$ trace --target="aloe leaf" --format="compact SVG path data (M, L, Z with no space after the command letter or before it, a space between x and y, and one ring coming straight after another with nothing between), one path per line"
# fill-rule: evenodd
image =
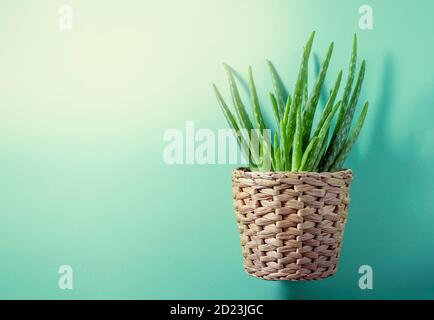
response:
M330 149L327 153L323 167L327 172L335 161L337 156L341 150L348 136L348 134L354 114L355 108L357 104L360 94L364 78L365 71L367 62L363 61L361 66L356 84L348 106L345 111L345 114L342 121L342 124L339 130L336 134L335 140L331 142Z
M245 134L245 139L249 142L250 150L250 157L254 164L257 165L260 163L259 154L260 146L252 142L252 140L259 141L257 133L253 131L254 128L243 103L231 68L228 65L224 64L224 66L227 76L235 109L240 120L240 129L251 130Z
M234 129L240 141L244 148L248 151L247 143L245 137L243 137L236 119L232 112L230 110L219 91L216 85L214 83L213 85L214 91L220 106L227 121L230 127Z
M276 170L277 164L276 165L275 148L276 142L275 140L277 137L275 133L273 140L273 143L271 145L271 153L272 169L275 170Z
M240 130L236 120L234 116L231 112L223 98L216 85L214 83L213 85L213 89L223 113L225 117L231 128L235 129L236 131Z
M334 115L340 106L342 102L339 102L328 115L318 135L317 134L318 140L318 146L320 147L315 148L308 162L307 169L308 170L314 170L316 162L317 162L324 143L327 143L326 138L327 135L331 124L332 119Z
M319 171L319 165L320 161L324 155L327 149L328 143L328 139L330 130L327 130L327 132L324 140L321 147L320 148L321 151L320 151L319 155L315 161L312 171L316 171L315 172Z
M353 145L357 139L360 133L364 123L369 106L369 102L366 102L359 117L352 134L340 152L330 170L333 172L341 169L344 163L350 152Z
M275 95L271 93L269 93L270 100L273 108L273 111L276 122L278 124L280 123L281 119L280 113L278 109L278 105Z
M224 66L227 76L228 80L234 105L241 122L242 127L248 129L253 129L253 126L248 115L245 107L242 101L238 88L231 69L228 65L224 64Z
M269 150L271 146L269 141L263 135L266 128L264 119L261 110L254 80L253 75L252 67L249 66L248 74L248 78L250 95L251 102L256 126L259 128L259 132L258 136L263 138L259 140L259 147L262 152L260 161L263 162L266 160L265 157L270 156L263 152Z
M301 111L301 107L299 106L296 111L297 115L296 120L296 126L293 143L292 156L292 171L297 171L299 168L301 163L302 153L302 141L303 127Z
M287 140L287 136L285 128L283 124L283 120L282 119L279 125L281 141L280 142L281 151L282 155L282 163L284 170L289 169L288 167L290 162L290 156L288 148L289 144Z
M271 138L269 133L272 131L265 129L263 130L262 131L262 142L261 146L262 146L261 152L262 150L261 159L261 165L262 171L264 171L271 170L273 165L273 156Z
M349 71L346 84L344 90L341 108L340 108L334 131L331 139L330 146L334 145L336 141L337 135L341 128L344 117L345 111L347 107L351 92L355 76L357 61L357 38L356 34L354 34L352 50L350 60ZM327 154L330 155L330 150L327 150Z
M277 171L281 171L283 170L282 165L282 161L280 149L279 147L278 136L277 132L275 132L274 137L274 144L273 148L274 150L274 156L276 167L275 165L275 170Z
M285 141L286 155L287 155L285 164L286 170L290 170L291 168L291 156L290 151L291 153L293 134L293 130L284 125L287 123L291 113L290 111L291 109L291 97L289 94L287 100L286 104L284 117L281 126L283 129L282 131L285 135Z
M251 103L253 107L253 112L257 127L264 131L265 127L265 124L263 116L261 110L258 97L253 75L252 67L250 65L248 74L249 78L249 89L250 93Z
M309 88L308 84L309 82L308 78L309 80L308 74L309 76L309 64L306 65L305 76L305 81L303 95L303 100L302 104L303 108L302 110L305 110L306 107L309 99Z
M312 47L315 35L315 32L312 32L306 44L304 49L301 63L299 69L297 80L295 85L294 92L292 99L291 109L296 110L296 106L302 106L303 96L304 90L306 83L307 71L308 67L308 63ZM292 121L289 118L288 121Z
M357 37L355 33L353 41L353 45L350 62L349 73L342 100L343 106L346 107L351 94L352 86L355 76L357 60Z
M288 148L288 152L290 152L293 144L293 140L295 132L296 127L296 123L297 113L295 106L293 108L292 106L289 114L287 123L286 128L286 134L288 141L290 144Z
M305 171L306 169L307 162L313 148L316 147L318 139L318 137L314 137L310 142L307 147L303 154L302 161L301 159L300 171Z
M285 127L288 123L288 119L290 114L291 107L291 104L292 100L290 95L289 94L286 102L285 111L283 117L283 124Z
M313 136L317 136L328 116L331 111L332 111L337 94L339 90L342 77L342 72L341 70L336 81L333 89L325 106L320 119L318 123L317 127L313 135Z
M320 96L329 65L332 54L333 53L334 43L331 43L329 47L327 52L326 57L321 66L319 74L314 86L310 97L307 103L304 115L303 124L304 122L303 142L306 146L308 142L309 142L313 120L318 103Z
M279 77L274 66L271 61L267 60L266 60L271 76L272 82L274 89L279 112L280 115L283 115L284 111L284 104L283 95L280 88Z
M246 137L243 136L243 132L241 132L236 119L235 117L230 110L227 105L215 84L213 84L214 91L220 106L227 121L230 127L234 130L237 137L237 140L240 147L246 158L247 159L249 159L249 148Z
M297 110L302 107L304 89L306 85L307 76L308 62L315 34L313 31L304 49L302 60L301 64L299 69L298 76L295 86L294 93L292 99L288 100L290 103L290 108L288 104L285 109L284 122L284 126L286 129L286 137L289 144L287 150L288 154L293 146L293 143L296 126ZM294 165L293 160L292 162L291 169Z

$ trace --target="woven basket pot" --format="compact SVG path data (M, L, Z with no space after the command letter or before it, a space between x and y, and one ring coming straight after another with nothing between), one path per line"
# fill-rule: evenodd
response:
M349 188L352 178L352 171L348 170L331 173L315 173L303 172L299 173L279 172L250 172L246 169L235 169L232 176L234 205L238 227L240 232L244 266L245 271L253 276L267 280L288 280L293 281L323 279L336 273L349 202Z

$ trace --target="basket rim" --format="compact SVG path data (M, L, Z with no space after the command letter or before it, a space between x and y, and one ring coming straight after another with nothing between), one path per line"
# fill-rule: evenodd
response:
M351 174L353 173L352 169L348 168L337 171L331 172L327 171L323 172L301 171L251 171L248 167L244 167L233 168L233 172L238 172L240 171L246 173L262 175L279 174L289 174L293 175L302 174L311 174L315 175L330 174L341 174L339 173Z

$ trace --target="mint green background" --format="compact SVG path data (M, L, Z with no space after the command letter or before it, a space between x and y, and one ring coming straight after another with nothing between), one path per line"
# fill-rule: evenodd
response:
M429 0L406 2L372 0L365 2L374 8L374 30L358 30L358 8L366 1L200 0L174 1L105 0L33 1L2 0L0 8L0 298L56 298L210 299L407 298L434 298L434 89L434 44L432 40L434 3ZM366 125L348 163L355 173L349 217L338 275L323 281L304 283L267 282L251 278L242 271L239 239L231 206L230 165L167 166L162 161L163 133L168 128L184 128L185 121L194 120L197 128L223 129L226 125L215 101L210 84L226 85L220 62L225 61L244 74L248 64L252 64L263 99L271 88L264 58L272 59L289 86L293 84L302 46L312 30L318 30L314 52L322 57L330 40L336 43L331 69L335 73L347 65L353 32L359 35L360 56L366 58L368 66L363 98L369 98L371 106ZM74 8L74 29L61 32L58 27L58 6L67 3ZM58 266L70 264L74 270L74 291L58 290ZM366 263L374 268L374 290L361 291L358 287L358 267Z

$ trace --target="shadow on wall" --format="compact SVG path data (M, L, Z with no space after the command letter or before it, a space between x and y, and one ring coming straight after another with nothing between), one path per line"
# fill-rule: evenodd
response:
M408 128L400 128L409 132L407 140L401 142L397 148L392 148L384 129L394 106L393 96L396 91L396 80L394 59L390 56L385 60L384 67L383 84L377 106L378 111L376 116L372 141L366 156L362 159L355 149L350 160L351 166L356 173L351 192L352 199L338 273L333 277L320 281L292 283L283 281L279 284L282 299L327 299L418 298L434 298L434 256L433 252L434 242L434 196L432 192L434 185L434 167L431 159L427 160L420 156L420 151L423 147L423 140L418 136L411 135L415 123L428 129L433 127L429 119L433 117L434 96L432 92L421 103L410 106L418 111L413 113L418 119L408 119ZM373 269L373 290L360 290L358 284L360 276L358 270L361 265L370 265Z

